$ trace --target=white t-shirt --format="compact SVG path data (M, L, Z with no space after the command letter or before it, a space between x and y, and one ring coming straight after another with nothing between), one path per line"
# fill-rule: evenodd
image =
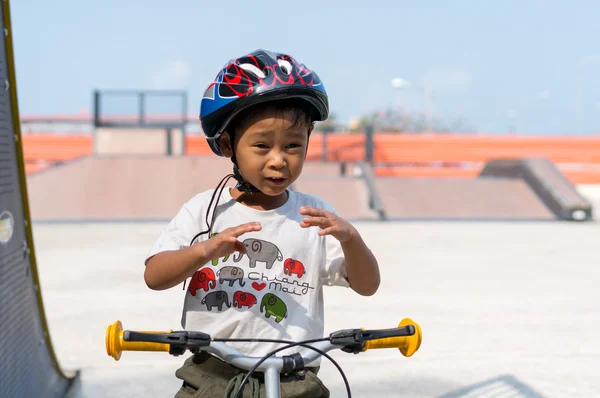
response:
M188 283L183 306L182 325L185 330L201 331L220 338L260 338L298 341L324 337L324 316L322 286L349 286L340 242L332 236L318 236L319 227L302 228L299 224L305 216L300 213L300 207L306 205L336 212L329 204L314 196L289 190L288 202L278 208L266 211L251 208L235 201L226 186L222 193L211 233L217 233L227 228L254 221L260 222L262 230L241 235L238 239L246 245L248 253L243 255L237 252L229 256L211 261L197 271ZM149 253L148 258L162 251L180 249L188 246L195 235L208 229L206 223L206 213L214 189L199 194L183 205L178 213L161 234ZM282 345L275 343L237 343L230 344L245 354L261 356ZM311 351L298 346L277 355L299 352L304 355ZM205 233L196 241L203 241L209 238ZM316 366L320 359L309 365Z

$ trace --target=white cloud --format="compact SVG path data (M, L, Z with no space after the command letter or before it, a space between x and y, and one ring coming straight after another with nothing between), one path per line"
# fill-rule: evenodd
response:
M190 77L191 71L189 64L181 60L173 60L163 67L158 72L151 76L151 85L153 89L185 89Z

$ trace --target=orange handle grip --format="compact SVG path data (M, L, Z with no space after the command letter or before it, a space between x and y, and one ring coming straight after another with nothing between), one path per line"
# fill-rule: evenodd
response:
M420 347L422 339L422 334L420 326L409 318L404 318L398 326L405 326L411 324L415 326L415 334L411 336L407 336L391 337L372 340L365 342L363 352L369 349L396 348L405 356L408 357L412 356Z
M106 332L106 342L105 340L107 354L116 360L120 359L122 351L164 351L168 352L170 348L170 344L146 342L129 342L123 340L123 329L120 321L117 321L113 324L108 326ZM143 333L171 333L172 329L168 332L146 331Z

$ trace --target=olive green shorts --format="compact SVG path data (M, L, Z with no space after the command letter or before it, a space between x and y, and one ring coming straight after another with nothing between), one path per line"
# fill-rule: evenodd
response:
M183 381L182 386L175 396L177 398L215 398L234 397L242 377L247 372L226 363L210 354L203 351L186 359L183 366L176 371L176 377ZM320 367L315 368L307 368L304 379L300 379L296 374L280 375L280 398L330 398L330 392L317 376ZM244 383L243 398L266 398L264 382L264 373L255 371L252 376L253 381ZM237 383L234 382L237 376Z

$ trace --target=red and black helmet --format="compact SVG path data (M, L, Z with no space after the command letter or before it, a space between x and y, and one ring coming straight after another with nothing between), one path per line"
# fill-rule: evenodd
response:
M299 98L306 101L315 108L315 121L325 121L328 117L328 97L324 86L317 74L288 55L262 50L257 50L251 53L229 61L207 88L202 99L200 109L200 118L203 131L211 148L215 154L222 156L218 141L221 134L234 117L247 108L256 104L281 99Z

